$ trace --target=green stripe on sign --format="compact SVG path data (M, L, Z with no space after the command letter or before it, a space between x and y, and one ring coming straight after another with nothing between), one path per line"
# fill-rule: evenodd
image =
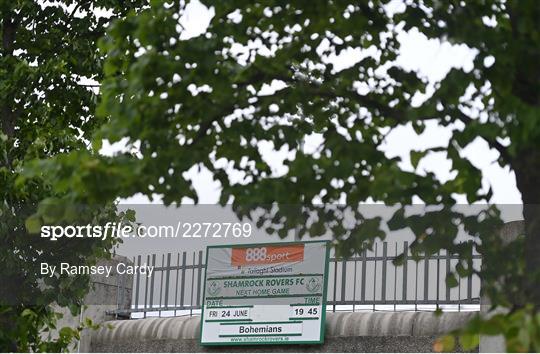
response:
M270 321L266 322L255 322L237 323L222 323L222 325L230 325L247 324L251 325L256 324L290 324L301 323L301 321L281 321L273 322Z
M294 333L290 334L250 334L240 335L242 334L234 335L219 335L219 337L262 337L279 336L283 337L296 336L300 336L303 334L299 333Z
M279 298L300 297L307 297L322 296L322 294L320 293L316 293L314 294L301 294L279 295L273 295L251 296L246 296L224 297L208 297L205 299L210 300L218 300L239 299L260 298Z
M308 320L319 320L318 316L317 318L307 317L290 317L289 320L303 320L301 321Z
M209 309L213 309L230 308L253 308L253 305L233 305L227 306L229 305L224 305L222 306L208 306L204 308Z
M251 319L218 319L214 320L205 320L205 322L246 322L250 323Z
M300 303L298 304L290 304L291 307L296 306L318 306L322 305L320 303L316 304L308 304Z
M283 275L268 275L260 276L256 275L250 276L238 276L220 277L216 277L208 278L207 281L212 280L219 280L238 279L251 279L255 278L257 279L266 278L270 278L291 277L298 277L319 276L323 276L323 274L319 273L309 273L307 274Z

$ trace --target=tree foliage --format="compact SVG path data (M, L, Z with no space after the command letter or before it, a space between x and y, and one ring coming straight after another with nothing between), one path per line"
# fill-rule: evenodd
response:
M110 203L83 207L56 201L65 194L54 190L39 176L20 180L21 172L30 161L89 149L88 143L97 128L106 121L94 114L98 98L93 89L82 84L85 79L102 80L102 56L97 49L97 40L104 34L106 25L114 17L123 16L141 1L59 1L53 2L18 0L14 1L0 1L0 15L2 39L0 50L0 93L1 103L0 160L0 262L0 351L65 351L72 340L79 335L76 329L59 329L57 338L48 338L42 332L55 329L57 315L51 304L70 308L75 314L79 309L81 300L88 290L88 277L73 278L62 276L44 279L39 271L41 262L55 264L64 261L80 264L93 264L98 258L110 256L111 240L103 242L90 240L52 243L29 233L38 230L42 223L55 223L59 220L84 225L89 222L100 222L121 217Z
M281 208L268 207L266 218L259 224L283 235L297 227L302 235L316 236L331 231L339 251L346 255L385 235L379 218L364 216L354 207L367 200L400 206L388 226L393 230L410 228L417 237L411 251L418 255L443 249L460 255L462 260L448 282L453 285L455 277L477 272L494 306L502 305L512 310L504 319L515 325L523 316L511 315L524 310L534 318L540 301L540 289L536 286L540 267L539 216L540 189L536 185L540 175L540 126L539 122L540 48L539 8L534 0L508 1L405 1L400 6L388 1L353 2L336 0L328 2L298 1L203 1L214 13L206 32L190 37L181 24L189 3L155 1L143 10L114 22L100 44L106 58L95 122L100 126L90 136L92 148L63 153L25 166L23 182L40 175L65 202L104 203L139 192L148 196L161 195L165 204L180 203L185 196L198 201L187 171L195 167L208 169L221 185L221 204L230 203L239 215L248 215L254 204L280 204ZM476 139L481 139L500 154L496 163L513 170L524 202L525 237L507 246L496 235L500 225L498 209L492 205L471 216L455 209L457 194L465 197L468 203L491 201L491 190L482 189L482 172L464 157L464 149ZM432 86L418 72L405 70L395 62L400 52L399 34L414 28L429 38L466 46L475 53L472 69L454 68ZM450 129L452 137L438 146L411 152L411 169L398 158L389 158L382 149L387 134L398 127L410 126L420 135L428 122ZM453 175L445 182L418 167L425 156L442 153L451 161ZM260 144L271 144L275 150L284 148L291 152L284 162L287 172L277 175L260 152ZM140 151L140 155L118 154L109 158L97 154L104 138L112 142L123 140ZM336 68L330 57L357 50L359 59L347 68ZM405 206L417 201L443 207L410 216ZM482 253L485 268L473 270L470 256L475 248ZM302 148L308 138L318 135L322 142L314 152ZM472 242L457 244L455 240L461 226L472 238ZM516 349L538 350L537 338ZM354 225L345 225L345 210L355 213ZM537 333L538 321L530 321L531 333ZM516 331L510 331L507 344L518 338Z

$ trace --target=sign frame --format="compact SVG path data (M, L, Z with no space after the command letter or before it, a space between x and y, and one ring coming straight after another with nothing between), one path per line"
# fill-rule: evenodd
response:
M199 333L199 345L204 346L228 346L251 345L277 345L300 344L323 344L325 335L326 311L328 284L330 249L330 241L326 240L312 240L310 241L291 241L285 242L263 243L235 244L211 245L207 246L205 258L205 270L203 292L203 297L201 307L201 319ZM231 248L238 247L242 248L289 245L296 244L310 244L313 243L320 243L325 244L325 253L323 283L323 291L321 301L321 315L320 336L318 340L309 340L307 341L303 340L280 342L267 342L257 341L235 342L203 343L202 338L204 322L204 313L206 294L207 272L209 249L214 248Z

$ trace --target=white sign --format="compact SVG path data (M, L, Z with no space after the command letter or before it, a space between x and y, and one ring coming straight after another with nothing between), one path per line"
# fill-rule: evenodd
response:
M271 344L307 344L322 343L324 339L324 326L329 247L327 241L312 241L314 242L241 245L211 246L207 247L206 273L205 278L200 340L202 345Z

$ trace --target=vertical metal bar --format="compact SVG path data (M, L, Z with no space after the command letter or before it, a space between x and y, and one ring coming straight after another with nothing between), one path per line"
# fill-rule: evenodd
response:
M459 275L458 280L458 312L460 312L461 306L461 278Z
M381 294L381 299L383 303L386 303L386 291L387 265L387 242L383 242L383 252L382 259L383 257L382 264L382 282L381 287L382 285Z
M375 309L376 303L375 305L376 297L376 293L377 275L377 254L378 254L377 250L378 250L377 246L378 246L376 242L375 244L375 248L374 267L374 276L373 295L373 311L375 311Z
M122 274L121 277L121 287L122 285L121 292L121 301L120 306L121 304L121 309L125 310L126 308L125 297L126 299L126 286L127 276L126 274ZM135 260L133 257L133 261Z
M121 312L122 308L122 289L123 277L120 273L116 278L115 284L116 294L116 305L115 318L119 318L118 317Z
M160 290L159 297L158 316L161 317L161 313L163 294L163 280L164 276L165 256L166 255L162 254L161 269L161 273L160 286L159 284Z
M450 263L451 261L450 254L449 250L446 250L446 275L447 277L450 272ZM445 282L445 289L446 293L445 296L446 302L449 302L450 298L450 288Z
M341 279L342 277L341 284L341 302L343 303L345 302L346 284L346 275L347 263L346 259L343 258L341 264L342 262L342 274Z
M472 274L473 268L473 263L472 258L469 264L470 272L469 276L468 274L467 283L467 298L469 301L469 303L472 299L472 280L473 272Z
M148 302L148 284L150 280L148 276L146 274L145 276L145 284L144 309L144 318L146 318L147 308L149 303ZM150 255L147 255L147 260L146 265L150 264Z
M407 281L408 271L408 243L406 240L404 243L404 257L403 270L403 274L402 278L403 280L403 284L402 301L406 302L407 300L407 285L408 279Z
M153 307L154 286L154 276L151 277L150 288L150 303L149 305L151 311ZM152 266L156 267L155 266L156 256L154 253L152 256Z
M175 308L174 312L174 316L176 316L176 309L178 306L177 299L178 301L178 286L179 276L180 268L179 270L180 264L180 253L177 253L177 259L176 268L177 266L176 272L175 291L174 308Z
M365 298L366 282L366 277L367 251L364 249L362 253L362 271L361 278L362 276L361 285L361 302L364 306L365 302Z
M118 318L118 315L121 309L120 306L120 275L119 273L115 280L116 298L116 305L115 303L116 308L115 315L115 319Z
M397 267L394 263L393 265L394 271L394 276L393 280L394 288L393 298L394 302L394 311L396 311L397 301L396 296L397 298ZM398 253L398 244L399 243L395 242L395 248L394 261L397 257Z
M122 274L122 290L121 305L123 310L127 309L126 304L127 306L125 299L126 301L126 297L127 287L126 285L127 281L127 276L126 274ZM133 264L135 260L135 258L134 257L133 260Z
M425 253L424 256L424 299L423 297L424 302L428 300L429 288L428 289L429 281L429 259L427 253Z
M415 262L416 266L415 277L415 302L414 300L415 307L415 311L417 311L418 299L418 273L419 263L418 258Z
M334 285L333 294L333 307L332 312L335 312L336 310L336 304L337 298L336 300L337 284L337 264L338 260L336 256L334 262L334 282L333 287Z
M199 251L198 271L197 290L196 301L196 305L198 309L200 307L201 299L201 288L202 270L203 266L202 262L203 256L203 251Z
M168 308L169 306L169 298L168 300L169 288L170 273L171 263L171 253L168 253L167 256L167 268L165 288L165 297L164 302L165 308Z
M190 307L190 316L194 315L193 314L193 303L194 289L195 271L195 264L196 258L195 260L196 254L197 253L193 252L192 267L191 284L191 288Z
M355 312L356 297L356 293L357 275L357 253L354 257L354 271L353 290L353 312Z
M183 310L185 306L184 300L185 296L185 282L186 268L187 254L184 250L182 260L182 277L181 275L182 281L181 286L180 305Z
M137 309L138 309L139 303L139 290L140 276L140 272L137 272L136 278L135 295L135 304L134 308ZM141 261L141 255L138 255L136 263L136 267L137 266L139 267L135 269L140 269Z
M436 308L439 309L439 304L440 286L440 249L437 253L437 273L436 282L437 286L436 293Z

